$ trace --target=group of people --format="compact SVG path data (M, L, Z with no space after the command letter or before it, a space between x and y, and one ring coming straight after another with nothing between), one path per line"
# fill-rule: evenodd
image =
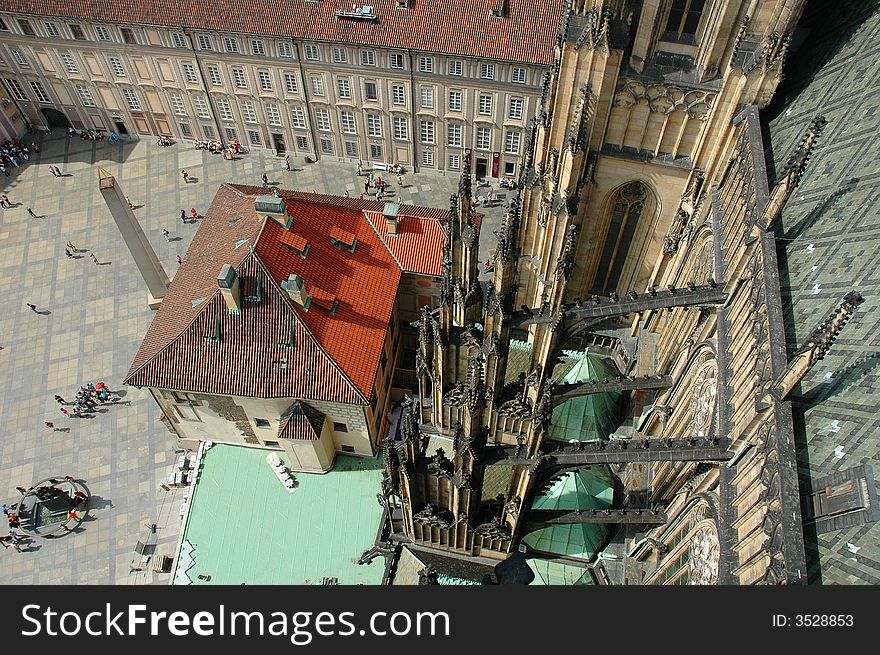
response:
M228 160L232 160L235 154L241 154L241 147L237 141L231 140L226 147L221 141L207 140L194 140L194 146L196 150L205 150L213 154L221 154L224 159Z
M169 137L161 135L157 139L156 143L160 146L170 146L174 144L174 140Z
M9 167L20 167L23 161L29 160L29 148L27 144L16 139L12 141L6 139L0 147L0 169L6 176L10 176ZM31 147L35 152L39 152L39 147L32 142Z
M61 412L64 416L81 418L95 411L97 404L114 403L119 400L109 389L103 381L99 381L97 384L89 383L85 386L81 386L73 402L68 402L61 396L56 394L54 397L55 401L59 403ZM69 410L66 406L72 406L74 410Z
M98 141L103 140L104 136L103 130L97 130L89 128L81 130L79 133L81 140L89 140ZM68 137L73 137L77 135L77 131L72 127L68 127Z

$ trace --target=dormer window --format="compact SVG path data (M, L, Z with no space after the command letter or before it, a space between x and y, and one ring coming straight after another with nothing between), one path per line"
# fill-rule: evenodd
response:
M331 231L330 236L330 243L336 248L341 250L343 249L353 253L357 244L357 240L354 235L335 226Z

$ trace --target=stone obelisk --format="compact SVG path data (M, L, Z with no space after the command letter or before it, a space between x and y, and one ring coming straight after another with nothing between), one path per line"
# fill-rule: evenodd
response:
M139 270L147 286L148 292L148 305L153 309L157 309L163 298L170 283L168 276L151 245L147 239L116 180L108 171L99 167L98 171L100 191Z

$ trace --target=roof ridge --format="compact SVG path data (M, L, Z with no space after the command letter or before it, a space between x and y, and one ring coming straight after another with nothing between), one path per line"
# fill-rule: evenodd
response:
M365 397L363 393L345 372L335 359L330 355L310 329L307 323L299 314L292 299L277 284L268 268L254 248L254 251L251 253L271 284L269 285L280 297L282 302L290 311L294 318L322 354L339 373L345 381L363 401L365 405L369 404L369 400Z
M389 253L392 258L401 270L403 272L407 272L388 244L382 236L377 227L375 226L367 213L367 210L362 210L361 213L363 215L367 222L376 234L380 241Z

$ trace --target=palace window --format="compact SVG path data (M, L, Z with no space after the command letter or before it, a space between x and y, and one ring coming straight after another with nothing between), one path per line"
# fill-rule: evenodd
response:
M479 99L479 113L483 115L492 115L492 96L485 94L480 94Z
M282 126L282 121L280 112L277 106L273 104L265 104L265 110L267 118L267 122L271 125L278 126Z
M234 80L236 87L241 88L247 88L247 83L245 75L243 69L239 68L233 68L232 71Z
M69 24L69 28L71 32L72 37L76 40L86 40L84 32L80 25L73 24Z
M92 107L96 106L91 93L89 89L81 85L77 85L75 88L81 102L84 107Z
M291 107L291 122L293 127L302 129L306 128L305 113L303 107Z
M332 53L333 51L333 61L336 63L347 63L347 52L344 48L334 47Z
M422 120L420 123L420 139L422 143L434 143L435 133L435 126L434 121L426 120Z
M30 36L35 36L36 34L34 28L28 20L20 19L19 18L18 23L20 28L23 34Z
M257 118L254 106L251 102L247 101L243 101L240 103L241 111L242 115L245 122L253 123L257 123Z
M193 96L192 99L195 110L197 116L201 118L210 118L206 99L202 96Z
M448 60L448 74L455 76L463 76L463 62L460 60Z
M198 80L193 64L185 63L182 66L184 74L185 80L190 83L196 83Z
M122 89L122 94L130 110L135 111L140 111L141 107L138 99L135 92L131 89Z
M259 131L255 130L249 130L248 133L251 144L256 145L261 145L261 140Z
M522 98L511 98L509 106L509 118L514 119L521 119L523 115L523 108L524 102Z
M295 75L287 73L288 74L284 74L284 78L285 88L287 92L292 94L297 93L298 89L296 77Z
M358 157L358 148L356 142L345 142L346 155L350 157Z
M103 41L110 41L111 39L109 32L107 28L102 26L95 26L95 32L98 40ZM186 47L185 41L184 43L181 47ZM71 30L73 27L71 25Z
M375 66L375 55L374 51L369 50L361 51L361 64L365 66Z
M297 148L301 150L308 150L308 138L305 136L297 136L296 139Z
M12 51L14 59L19 65L24 66L29 66L27 59L21 51L17 49L13 49Z
M320 139L321 149L322 153L329 154L333 154L333 148L331 139L322 138Z
M461 147L462 143L462 125L456 124L449 124L447 127L447 146Z
M454 170L460 169L461 164L461 159L460 155L449 155L448 160L448 168Z
M172 32L171 35L172 43L173 47L178 48L183 48L187 47L185 38L183 34L179 33ZM100 38L99 28L96 27L96 33L98 33Z
M378 100L378 95L377 86L375 82L365 82L365 98L368 100Z
M129 28L122 28L120 29L123 39L126 44L136 44L137 42L134 32ZM206 49L211 49L209 48L203 48Z
M315 109L316 126L318 130L325 131L331 131L331 124L328 110L323 108Z
M218 68L213 66L207 67L209 77L212 85L222 85L222 80L220 72Z
M323 78L321 77L314 76L311 78L313 94L316 96L323 96L325 95Z
M432 87L421 87L421 108L433 108L434 104L434 92Z
M67 72L72 73L78 73L78 68L75 61L74 57L71 55L63 52L60 56L62 62Z
M186 115L185 105L183 100L181 96L175 95L170 95L169 98L171 107L173 112L178 115Z
M402 53L391 53L389 58L391 68L400 69L404 69L404 59Z
M401 85L396 85L392 85L392 100L393 104L400 105L405 105L405 87Z
M516 67L512 67L511 82L516 83L525 84L527 81L526 72L526 68Z
M10 92L16 100L25 101L30 100L17 80L11 79L6 79L5 81Z
M29 81L30 85L38 101L44 103L50 103L51 101L43 86L39 81Z
M450 91L449 96L448 107L449 111L454 111L458 112L462 110L462 91Z
M217 108L221 119L226 120L234 120L234 116L232 110L230 102L224 98L217 98L216 101Z
M337 81L339 98L342 99L347 99L351 98L350 80L343 78Z
M207 35L199 35L197 37L199 49L204 50L213 50L213 46L210 39Z
M47 35L47 36L55 38L59 37L60 33L56 24L47 22L43 24Z
M483 79L495 79L495 65L490 63L482 63L480 66L480 77Z
M265 48L263 42L260 40L251 40L251 51L253 55L264 56L265 54Z
M381 123L381 119L379 115L373 114L367 114L367 118L368 134L371 137L382 137Z
M293 56L292 49L290 43L283 41L277 43L278 56L282 57L289 58Z
M520 146L521 132L507 131L505 135L505 153L510 154L519 154Z
M419 62L419 71L425 73L432 73L434 70L434 62L433 58L429 57L420 57Z
M316 61L319 59L319 54L317 46L309 44L305 45L305 53L306 59Z
M127 76L123 65L120 59L112 57L109 60L110 66L115 76L120 77Z
M400 140L404 140L408 139L408 122L406 118L402 117L394 117L393 122L394 134L394 138Z
M258 76L260 84L261 89L265 91L271 91L273 87L270 74L268 71L264 71L260 70L262 71L258 71Z
M356 134L356 121L353 113L346 111L341 111L340 118L343 132L347 134Z
M483 150L491 150L491 128L477 127L475 131L475 148Z
M236 39L229 37L224 37L224 44L226 52L231 53L239 53L239 48L238 43Z
M370 155L372 160L382 160L382 149L381 145L375 144L370 144ZM342 446L343 450L346 448L350 448L349 452L354 452L354 449L346 446Z

